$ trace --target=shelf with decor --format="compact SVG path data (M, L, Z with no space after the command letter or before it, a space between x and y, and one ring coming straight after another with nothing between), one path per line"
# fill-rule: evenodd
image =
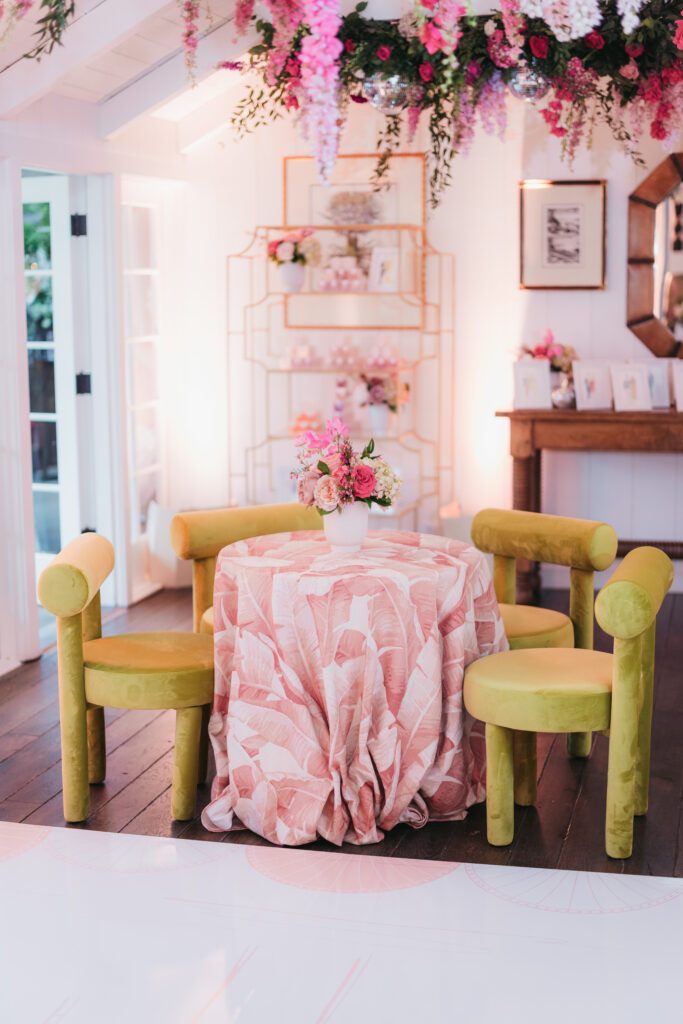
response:
M295 487L289 475L295 463L293 438L305 428L318 429L334 414L346 421L352 441L362 445L371 438L403 480L400 501L390 510L371 509L371 527L439 532L439 508L453 499L453 410L454 362L453 257L434 250L421 224L375 224L258 226L244 251L228 258L228 359L230 406L229 502L236 504L262 504L295 499ZM368 290L340 292L320 289L319 284L340 268L336 238L353 231L352 248L363 257L360 273L382 285ZM304 265L300 291L286 291L273 254L275 241L305 234L308 252L318 255L314 266ZM372 388L396 396L396 410L382 431L371 427L369 404L361 405L364 387L368 404Z

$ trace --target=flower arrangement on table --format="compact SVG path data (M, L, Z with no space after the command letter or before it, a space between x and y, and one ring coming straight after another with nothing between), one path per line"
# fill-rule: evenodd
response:
M360 374L360 380L365 386L365 392L360 401L360 406L385 404L395 414L398 410L399 405L407 401L409 393L409 384L394 374L387 376ZM358 390L362 393L362 388Z
M302 505L315 506L323 517L335 511L342 512L344 508L358 501L370 506L374 503L384 508L390 507L397 499L400 487L399 477L374 449L374 440L370 440L359 454L348 437L348 427L336 417L328 421L322 433L307 431L295 440L299 467L292 472L292 479L297 479L297 498Z
M313 266L317 264L320 258L320 246L317 239L313 238L314 232L313 228L303 228L286 233L283 237L269 241L267 248L268 258L279 266L290 262Z
M536 359L544 359L549 361L551 371L565 372L571 380L573 360L577 358L577 353L573 347L559 345L555 340L552 330L548 328L544 333L542 343L533 347L522 346L520 350L520 358L529 357Z

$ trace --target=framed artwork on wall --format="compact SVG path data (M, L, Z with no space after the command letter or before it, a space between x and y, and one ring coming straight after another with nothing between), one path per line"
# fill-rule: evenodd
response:
M399 251L397 247L389 247L384 246L373 248L371 256L368 285L369 291L384 292L397 292L399 285Z
M545 359L521 359L513 364L514 376L514 409L546 409L552 407L551 392L550 363Z
M648 375L643 365L613 364L610 368L614 398L614 406L616 411L645 411L653 409Z
M520 182L520 289L588 290L604 289L606 269L606 180L598 179L582 181L548 180L527 180Z
M577 406L578 410L591 410L612 409L612 394L611 383L608 364L604 363L575 360L572 367L574 379Z

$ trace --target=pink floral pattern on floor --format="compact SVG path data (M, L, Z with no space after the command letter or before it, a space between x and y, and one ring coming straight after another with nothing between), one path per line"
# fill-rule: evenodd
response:
M371 532L358 555L333 555L323 533L315 531L246 539L223 549L218 558L214 593L215 699L209 728L218 767L210 803L202 815L207 829L225 831L241 824L279 845L301 845L322 837L334 843L373 844L401 821L420 828L429 820L463 819L469 806L484 799L484 727L463 711L462 690L464 668L479 657L508 648L486 559L469 545L437 536L394 532Z
M248 864L262 875L282 884L297 888L334 893L382 893L416 887L435 881L453 872L460 866L459 862L422 861L413 859L363 856L316 851L287 852L265 847L246 847L246 856Z

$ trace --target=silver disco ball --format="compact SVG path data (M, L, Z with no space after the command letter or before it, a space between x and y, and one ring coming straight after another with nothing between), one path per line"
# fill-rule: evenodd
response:
M550 88L550 82L543 74L537 71L526 63L522 62L512 71L507 84L510 91L516 98L528 101L540 100L546 95Z
M385 114L392 114L404 108L408 102L408 84L402 76L396 75L385 78L378 72L363 81L362 89L367 100L371 103L381 112Z

